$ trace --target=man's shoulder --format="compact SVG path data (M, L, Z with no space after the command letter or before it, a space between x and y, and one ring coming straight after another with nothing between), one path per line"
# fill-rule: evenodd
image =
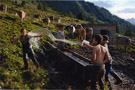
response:
M104 52L107 52L107 48L103 46L102 47Z
M97 47L98 46L93 46L92 49L96 49Z
M104 49L106 49L106 47L104 46L100 46Z
M92 50L95 51L99 50L99 47L97 46L92 46Z

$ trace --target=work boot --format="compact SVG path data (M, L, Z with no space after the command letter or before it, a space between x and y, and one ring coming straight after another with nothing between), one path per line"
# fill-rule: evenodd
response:
M36 66L38 69L40 67L39 63L37 63Z
M105 78L105 82L109 82L110 84L110 80L107 78Z
M123 83L122 82L122 80L118 80L114 83L117 84Z
M22 70L27 70L29 68L26 66L21 69Z
M36 66L38 68L39 68L39 64L35 57L33 57L32 60Z
M122 81L118 75L114 72L110 74L116 79L116 80L115 84L119 84L123 82Z

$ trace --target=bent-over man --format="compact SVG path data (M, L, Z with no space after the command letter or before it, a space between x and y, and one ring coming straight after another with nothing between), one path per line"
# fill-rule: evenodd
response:
M99 83L100 89L103 90L104 90L105 86L104 82L105 80L105 67L104 63L108 62L109 58L108 60L108 56L106 48L101 45L100 45L103 38L102 35L98 34L94 36L93 43L95 46L88 45L84 44L84 46L90 47L92 50L92 56L91 63L93 63L93 67L91 71L92 71L91 74L92 72L91 85L92 90L98 90L98 84L96 83ZM105 60L103 59L106 58Z

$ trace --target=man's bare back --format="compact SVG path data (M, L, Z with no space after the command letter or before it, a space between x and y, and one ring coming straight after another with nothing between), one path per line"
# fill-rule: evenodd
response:
M100 45L102 40L103 40L103 39L102 35L98 34L96 36L95 34L93 41L92 40L92 45L96 45L95 46L91 46L91 45L84 44L84 46L86 46L92 49L92 56L91 63L95 64L93 65L93 69L92 73L93 77L91 80L91 86L92 90L98 90L97 85L97 81L100 87L100 90L104 90L105 86L104 80L106 79L104 79L105 75L105 67L104 63L108 62L109 60L107 52L107 49L104 47Z
M107 62L108 58L107 52L106 48L102 46L100 44L96 46L93 46L92 49L92 58L91 62L94 63L102 63L102 64L106 62ZM103 59L106 58L106 60Z

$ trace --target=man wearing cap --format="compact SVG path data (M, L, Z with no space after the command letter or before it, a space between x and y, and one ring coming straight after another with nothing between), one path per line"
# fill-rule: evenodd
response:
M122 83L122 81L114 71L113 72L112 65L112 61L113 61L112 57L109 52L108 45L109 41L109 37L107 35L103 35L103 40L101 44L105 47L106 47L108 56L109 56L109 60L105 65L106 72L105 77L105 81L108 82L109 82L110 73L116 80L116 84Z
M64 26L60 24L58 24L56 25L57 29L57 39L65 39L64 28L63 29ZM58 41L57 47L60 49L64 49L65 47L65 43L60 41Z

